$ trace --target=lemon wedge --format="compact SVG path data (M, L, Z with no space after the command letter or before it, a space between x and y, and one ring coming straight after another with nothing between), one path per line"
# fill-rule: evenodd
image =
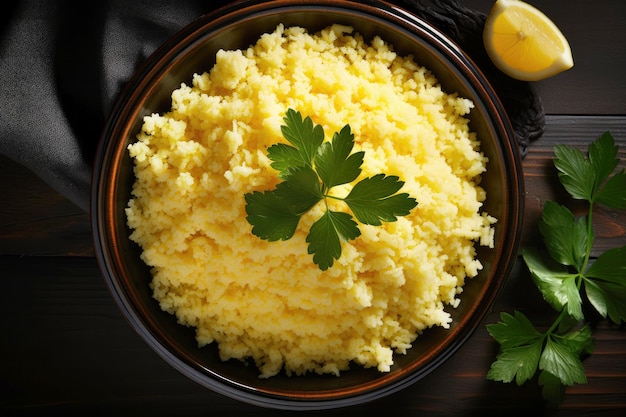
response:
M526 81L537 81L553 76L574 66L571 50L568 42L563 34L555 24L542 12L531 5L520 0L497 0L494 4L486 19L483 34L483 39L486 51L493 62L501 71L513 78Z

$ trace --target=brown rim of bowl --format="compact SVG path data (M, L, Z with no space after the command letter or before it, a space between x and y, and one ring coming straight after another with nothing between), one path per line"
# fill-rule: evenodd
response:
M324 1L273 0L264 2L252 1L238 2L201 17L175 34L152 54L139 68L121 92L105 127L97 151L92 179L91 218L97 259L107 285L125 318L150 347L177 370L198 383L226 396L260 406L284 409L326 409L346 406L376 399L397 391L415 382L431 372L454 353L476 329L489 311L513 265L517 255L523 208L523 183L520 158L513 132L505 112L497 96L482 73L454 43L428 23L399 7L377 0L360 3L349 1ZM432 52L446 58L452 69L465 79L489 117L488 124L498 143L498 157L503 159L503 211L498 224L509 226L506 231L499 226L498 234L507 234L496 239L504 243L495 248L494 263L479 298L449 331L445 340L414 363L370 381L354 386L305 392L286 389L261 388L231 380L205 366L174 343L159 327L158 323L140 303L122 258L127 233L119 233L121 202L125 205L128 195L121 195L117 185L128 142L136 133L136 122L146 110L142 105L157 83L163 82L167 69L206 38L241 21L248 21L259 16L278 16L295 10L321 12L330 11L355 16L402 31L406 37L428 45ZM179 79L171 82L172 90L181 85Z

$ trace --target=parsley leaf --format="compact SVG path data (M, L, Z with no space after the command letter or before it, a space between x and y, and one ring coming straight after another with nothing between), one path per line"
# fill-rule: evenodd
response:
M306 157L301 154L300 150L292 146L282 143L277 143L268 148L268 157L273 162L269 165L278 171L279 171L279 178L284 179L290 169L307 164Z
M617 248L613 248L601 254L593 264L587 269L586 277L590 278L591 277L600 279L618 284L626 285L626 247L621 247Z
M307 165L312 165L314 159L317 153L319 147L322 143L324 139L324 132L321 125L314 125L311 118L307 117L303 119L301 113L289 108L284 119L286 124L280 127L283 135L299 152L302 162Z
M585 219L581 218L577 221L569 209L552 201L546 201L541 220L539 224L539 229L544 239L544 242L553 259L564 265L573 266L579 269L584 261L585 256L587 252L587 227Z
M522 248L522 256L533 280L543 297L560 314L545 332L539 332L523 314L517 312L513 315L502 313L500 323L487 325L488 332L500 345L500 351L486 376L490 379L510 383L514 378L518 384L531 378L536 369L540 371L538 382L542 387L542 395L552 405L557 405L563 400L566 386L587 382L581 358L593 352L594 343L590 327L584 323L582 291L583 287L589 304L600 314L619 324L626 321L626 246L607 250L591 263L590 256L594 239L593 212L596 202L614 208L626 208L626 169L613 174L619 162L617 148L610 133L606 132L590 144L587 158L581 151L565 145L555 145L555 166L562 184L572 198L588 201L588 214L576 218L569 209L552 201L545 203L539 227L548 256L544 256L538 248Z
M515 347L534 342L540 337L540 333L536 330L528 318L522 312L515 311L513 316L507 313L500 313L501 323L487 325L487 330L494 339L499 342L502 348L506 349L510 347Z
M281 126L281 132L290 144L280 143L268 147L268 158L272 161L270 166L278 171L279 182L275 189L263 192L257 191L245 194L247 220L252 226L252 233L259 238L270 241L287 240L294 235L301 217L321 201L325 204L326 209L323 215L313 223L307 235L308 253L313 255L313 261L322 270L328 269L341 254L341 242L354 239L361 234L357 224L349 213L328 210L327 198L344 201L359 221L366 224L381 225L381 221L396 221L398 216L407 215L418 203L406 193L395 194L405 184L396 176L377 175L357 182L346 198L328 194L330 189L336 186L353 182L360 176L364 155L363 151L352 153L354 146L354 136L349 125L345 125L339 132L334 133L331 142L324 142L324 131L320 125L315 125L310 117L303 118L299 112L289 108L284 119L285 125Z
M377 226L383 223L380 221L392 222L396 221L398 216L403 216L408 215L411 209L415 207L417 203L415 199L410 197L407 193L395 194L405 184L396 176L386 176L383 174L379 174L372 177L367 178L356 184L345 199L345 201L359 221L365 224Z
M610 320L616 323L620 323L626 320L626 287L623 282L618 284L614 283L587 279L585 281L585 289L587 297L595 309L604 317L608 316Z
M518 386L534 376L537 369L541 352L543 339L542 334L537 331L525 315L519 311L515 311L513 316L507 313L501 313L501 323L487 325L487 329L491 336L501 344L501 350L496 360L492 365L487 375L488 378L495 381L510 382L515 379Z
M574 199L591 200L593 195L595 182L595 176L593 172L593 166L585 158L582 152L578 150L565 145L555 145L554 152L556 157L554 163L559 172L559 177L562 184Z
M523 258L530 272L533 280L547 302L557 310L561 310L565 305L570 315L578 320L583 319L582 306L582 302L579 291L576 285L577 274L570 273L564 266L549 259L544 259L536 248L522 248L522 254Z
M314 125L310 117L302 118L301 112L297 112L289 108L283 120L287 123L281 127L281 132L285 138L291 145L281 143L275 144L268 148L268 157L272 162L270 165L279 172L279 178L284 179L288 174L289 170L295 167L304 166L312 167L314 159L320 146L324 139L324 133L323 128L319 125Z
M262 192L256 191L245 195L247 216L247 221L253 226L252 233L257 236L265 240L271 241L284 240L290 239L294 234L301 217L284 206L285 200L278 192L270 191Z
M604 132L596 141L591 143L589 147L589 162L593 168L595 184L594 185L594 190L598 190L602 184L615 169L619 163L619 159L617 159L618 149L615 145L612 137L609 132Z
M619 171L603 186L604 182L615 169L620 161L617 157L618 151L610 132L605 132L597 140L590 144L588 158L579 150L563 145L556 145L555 150L555 165L559 172L560 181L573 198L586 200L593 203L598 199L601 203L614 208L626 208L626 170Z
M572 385L576 383L586 383L586 378L583 366L578 352L570 348L570 345L561 341L558 337L548 336L539 363L539 369L544 370L557 377L563 385Z
M315 159L315 163L318 174L327 190L335 186L352 182L360 175L361 171L360 167L363 163L364 151L351 154L354 144L354 137L348 124L339 132L334 134L331 142L324 142L320 147Z
M596 201L609 207L621 209L626 209L626 171L624 170L617 173L606 182L601 190L596 194Z
M285 175L285 180L277 185L275 190L284 198L284 202L291 212L300 215L306 212L310 209L319 201L323 198L322 190L316 172L309 166L301 166L289 170Z
M313 255L313 262L318 265L321 270L325 270L332 266L334 259L338 259L341 254L341 239L346 240L350 240L359 236L360 232L356 223L348 213L338 212L327 210L325 214L312 225L306 240L309 244L308 253Z
M488 378L495 381L508 382L515 380L518 385L522 384L533 377L537 369L542 349L541 338L529 344L504 349L498 354L497 359L492 365L487 375Z
M590 326L586 325L581 328L569 331L560 336L561 343L567 346L570 350L578 355L585 354L591 354L594 349L594 343Z

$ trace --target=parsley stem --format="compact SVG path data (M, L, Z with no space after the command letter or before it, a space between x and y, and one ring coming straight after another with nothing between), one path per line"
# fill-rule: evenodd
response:
M559 315L555 320L550 327L544 334L544 338L545 338L552 334L566 315L568 315L567 308L566 310L565 305L561 310Z

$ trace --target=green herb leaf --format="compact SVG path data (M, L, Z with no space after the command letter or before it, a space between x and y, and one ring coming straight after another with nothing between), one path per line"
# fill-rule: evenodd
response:
M557 338L548 335L543 352L539 361L539 369L547 371L558 378L562 384L568 386L577 383L586 383L587 380L581 360L577 352L573 352L567 343L564 343Z
M319 147L322 143L324 139L324 132L321 125L314 125L312 120L309 116L303 119L301 113L289 108L285 117L284 116L285 125L281 126L281 131L283 135L298 151L303 162L307 165L312 166L314 158L317 153Z
M497 358L488 371L487 378L496 381L511 382L514 378L519 386L533 376L537 369L542 347L543 335L536 330L526 316L519 311L515 311L513 316L507 313L501 313L500 317L501 321L496 324L487 325L487 329L490 334L501 345L501 350Z
M595 173L595 178L594 191L599 189L602 183L605 181L618 165L619 161L617 157L618 149L615 145L613 137L609 132L605 132L595 141L590 144L589 149L589 161Z
M364 152L351 153L354 143L354 137L348 124L339 133L335 133L331 142L325 142L321 145L315 158L315 165L318 173L326 188L329 189L337 185L345 184L353 181L360 175L361 171L360 167L363 162Z
M341 212L336 212L328 210L324 215L313 224L308 235L306 240L309 244L308 249L308 253L313 255L313 262L318 265L321 270L325 270L332 266L335 259L339 258L341 254L341 240L347 241L355 238L359 236L360 232L356 223L349 214Z
M559 171L559 177L562 184L573 198L592 201L595 182L596 184L593 168L582 152L578 150L565 145L556 145L554 149L555 158L554 164Z
M618 323L626 320L626 246L611 249L601 254L597 259L587 270L584 278L586 295L590 302L599 313L604 317L609 317L613 322Z
M607 317L616 324L626 321L626 285L589 279L585 279L585 290L588 300L593 306L603 317Z
M381 221L392 222L396 221L398 216L406 216L417 205L417 201L406 193L393 195L405 184L396 176L386 176L383 174L379 174L362 180L356 184L344 200L348 205L358 220L363 223L377 226L381 224Z
M592 203L599 202L613 208L626 208L626 171L622 170L609 179L603 187L604 182L618 165L619 161L617 157L618 151L610 132L605 132L595 141L590 144L588 159L578 150L565 145L556 145L555 150L555 165L559 171L559 178L566 189L574 198L587 200Z
M252 234L269 241L286 240L292 237L297 227L301 215L309 210L322 199L319 181L311 167L303 166L288 171L288 181L280 182L274 190L263 192L255 192L245 195L246 204L247 220L253 227Z
M542 256L536 248L522 248L522 254L523 258L531 273L533 280L542 294L545 300L554 308L559 312L564 306L567 308L568 314L578 320L583 319L582 306L582 300L578 289L576 283L577 274L572 274L563 266Z
M589 146L589 160L596 174L596 192L594 196L597 202L613 208L626 208L626 170L622 170L610 178L610 174L614 171L619 162L618 153L618 149L610 132L606 132ZM610 179L603 185L602 184L608 178Z
M589 278L597 278L606 281L612 282L616 284L626 285L626 246L610 249L600 255L592 265L586 271L585 276Z
M501 346L502 350L527 344L532 344L543 336L536 330L528 318L522 313L518 311L514 311L514 315L506 313L501 313L500 318L501 321L496 324L491 324L486 326L489 333Z
M510 382L515 380L518 385L522 384L533 377L536 372L538 365L542 347L541 338L534 342L524 345L504 349L498 354L497 359L491 366L487 374L487 378L494 381Z
M283 203L288 207L289 211L299 215L303 214L309 210L324 197L321 188L318 176L310 166L301 166L289 170L285 174L285 181L276 185L276 192L284 199Z
M294 234L301 216L297 214L285 207L285 202L284 198L274 191L260 192L256 191L245 195L246 204L247 220L253 227L252 233L262 239L270 241L285 240L290 239Z
M584 354L592 354L594 347L594 343L590 327L586 325L582 327L582 328L568 332L563 335L556 335L554 336L560 338L560 342L568 348L572 352L580 356Z
M547 201L544 206L542 217L539 224L539 228L547 248L554 260L565 265L573 266L579 270L581 268L587 252L587 244L588 238L586 221L582 218L577 221L569 209L552 201Z
M626 209L626 170L622 170L611 177L598 192L596 196L596 201L609 207L620 209Z
M585 291L587 298L591 304L595 309L602 317L606 318L608 313L608 304L611 302L607 299L608 295L605 289L600 286L592 280L585 280Z
M268 148L268 158L273 161L270 166L279 171L279 178L284 179L290 169L301 166L306 165L309 163L299 150L296 148L287 144L279 143L280 144L275 144Z

